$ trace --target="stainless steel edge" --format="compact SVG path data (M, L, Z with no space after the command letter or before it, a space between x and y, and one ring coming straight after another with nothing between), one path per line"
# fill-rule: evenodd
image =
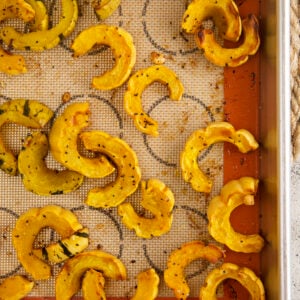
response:
M282 0L266 0L261 3L261 20L263 37L261 67L261 103L260 116L261 140L262 144L260 165L261 185L261 211L262 215L261 224L262 232L267 242L261 257L262 263L262 276L266 289L267 299L291 300L291 273L290 250L291 239L290 220L290 159L291 155L290 144L290 22L290 1Z

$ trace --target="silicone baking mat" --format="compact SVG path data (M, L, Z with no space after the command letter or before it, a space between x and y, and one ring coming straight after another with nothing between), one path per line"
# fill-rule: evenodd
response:
M98 20L89 1L78 0L79 16L74 32L53 49L41 52L21 51L14 52L24 55L28 70L26 74L15 76L0 75L0 95L1 103L11 99L21 98L38 100L47 104L58 116L69 103L88 101L91 107L91 124L86 130L99 129L125 140L137 154L142 173L142 180L156 178L164 182L172 191L175 197L174 219L170 233L147 240L138 237L123 225L115 209L94 209L83 204L86 194L92 188L113 180L113 176L103 179L86 179L78 190L69 194L46 197L35 195L24 188L20 176L12 177L0 172L1 195L0 216L0 251L1 255L0 278L5 278L14 274L28 275L21 266L12 247L11 235L16 219L30 207L39 207L49 204L56 204L72 210L83 225L90 229L90 244L87 250L101 249L115 255L123 261L128 271L128 279L124 281L107 280L105 288L107 297L131 297L136 289L136 274L150 267L155 268L161 279L159 297L170 297L174 294L165 284L162 277L169 253L185 242L199 240L210 243L217 243L208 235L206 211L209 200L219 193L224 181L242 176L257 176L256 154L242 155L229 145L216 144L200 155L199 164L213 180L213 188L211 194L198 193L182 180L179 162L180 154L189 135L195 130L215 121L228 120L238 128L247 128L257 136L257 77L258 60L254 56L246 65L235 70L231 69L224 70L209 63L195 44L194 38L181 30L181 20L189 1L177 0L123 0L117 10L105 21ZM151 53L155 52L165 56L165 65L176 72L184 87L183 98L178 103L169 99L167 87L156 82L145 90L142 99L144 110L159 123L159 137L147 136L139 132L123 108L123 100L126 84L111 91L100 91L91 87L91 79L113 66L113 57L110 48L98 46L85 56L75 59L70 48L73 39L83 28L100 23L124 27L132 36L137 52L137 58L133 72L152 65ZM198 261L191 264L186 271L192 297L196 297L207 273L216 266L203 261ZM7 145L17 154L24 138L31 130L12 124L2 126L1 135ZM30 296L50 297L54 295L55 277L62 265L55 265L51 280L37 282ZM227 260L236 261L254 267L257 273L259 257L255 255L240 256L227 251ZM53 25L59 19L61 1L45 1ZM237 1L242 16L250 12L258 13L258 1ZM42 230L36 246L45 245L58 239L52 230ZM138 211L143 212L140 206L141 194L139 190L126 200L132 203ZM250 229L245 221L241 231L258 231L257 222L252 219ZM257 205L250 213L241 211L244 221L257 215ZM47 160L49 168L62 168L49 154ZM66 104L61 100L66 97L70 98ZM16 23L18 27L23 30L21 23Z

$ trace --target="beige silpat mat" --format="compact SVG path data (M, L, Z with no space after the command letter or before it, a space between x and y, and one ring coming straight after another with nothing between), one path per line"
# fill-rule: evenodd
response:
M2 103L10 99L22 98L38 100L46 104L59 115L68 103L89 101L91 106L91 126L87 129L99 129L122 138L130 144L137 154L142 172L142 179L156 178L161 180L173 191L175 198L174 220L170 233L160 237L147 240L139 238L134 233L123 226L115 209L104 210L90 208L83 203L88 191L93 187L102 185L115 177L103 179L86 179L83 185L76 191L69 194L44 197L26 191L19 176L11 177L1 172L0 177L1 191L0 220L1 239L0 248L1 258L0 277L4 278L14 274L26 274L16 258L16 254L12 246L11 234L17 217L31 207L39 207L49 204L57 204L74 211L83 225L89 228L91 237L89 249L101 249L119 257L128 269L128 280L121 282L107 281L105 293L109 296L125 296L133 294L136 284L136 275L147 268L154 267L161 276L170 251L178 247L185 242L198 239L213 242L207 231L206 207L209 199L202 194L196 192L182 179L179 164L179 156L189 135L195 130L213 121L223 120L223 69L214 66L205 60L200 51L195 48L194 38L181 32L181 19L187 4L186 0L122 0L121 6L104 23L122 27L131 33L137 50L137 59L133 72L152 64L150 57L152 52L163 54L166 60L165 65L174 70L183 83L185 90L182 98L178 103L169 99L166 87L158 83L153 84L143 93L143 105L146 111L159 122L159 137L141 135L123 109L123 97L126 85L111 91L101 91L91 88L92 77L100 74L113 66L113 58L110 49L101 46L82 57L74 59L70 50L71 40L82 30L90 25L99 23L93 11L90 1L78 0L80 15L74 32L56 48L42 52L17 52L24 55L29 71L24 75L12 77L0 73L0 98ZM218 193L223 183L222 160L222 145L215 145L200 157L200 165L214 180L213 190L209 198ZM191 264L186 272L191 290L191 296L197 296L205 275L213 266L204 261ZM15 125L5 125L1 133L6 144L17 153L20 149L22 140L30 131ZM50 280L38 282L30 295L35 296L54 296L54 279L61 266L54 266L54 275ZM51 230L43 230L36 245L47 244L58 237ZM60 11L60 1L45 1L56 22ZM131 201L138 210L141 195L139 190L125 201ZM173 296L172 291L166 287L161 277L160 296ZM60 167L50 156L46 159L49 167ZM63 95L70 95L70 100L66 105L62 101Z

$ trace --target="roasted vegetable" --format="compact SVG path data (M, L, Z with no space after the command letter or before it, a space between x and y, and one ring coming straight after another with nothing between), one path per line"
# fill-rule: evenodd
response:
M198 165L198 157L199 153L213 144L219 142L228 142L234 144L240 152L245 153L258 149L258 144L252 134L248 131L244 129L236 130L229 122L216 122L210 124L205 128L194 131L187 141L180 157L180 163L183 179L191 184L194 190L201 192L209 193L211 190L212 182L200 169Z
M82 280L82 287L83 299L86 300L91 300L95 299L106 300L106 296L104 290L105 279L101 272L97 271L93 269L88 269L85 273Z
M155 271L155 270L151 268L145 271L139 273L137 277L138 282L137 285L137 289L135 295L130 299L133 300L153 300L157 297L158 293L159 277Z
M46 30L48 29L49 21L49 17L47 13L47 9L46 9L45 5L42 0L26 0L31 6L34 9L35 13L34 19L30 22L30 30L33 31L39 31Z
M13 123L21 125L30 128L34 128L39 129L43 127L53 116L53 112L45 105L40 102L33 100L16 99L16 100L7 101L0 105L0 127L6 123ZM16 175L17 171L17 159L14 154L10 150L6 148L1 138L0 139L0 168L5 172L11 175Z
M18 275L10 277L9 277L4 280L0 285L0 299L3 300L18 300L22 299L29 293L30 293L34 285L34 282L27 280L25 277Z
M161 66L154 65L145 69L141 69L131 76L128 82L128 86L124 98L124 107L127 113L133 118L135 126L142 132L148 134L155 136L159 135L158 134L158 123L149 116L143 111L141 99L143 91L151 84L156 81L160 82L164 84L168 87L171 100L180 100L182 96L184 88L181 82L173 71L165 66L161 65Z
M25 33L21 33L12 27L7 26L0 29L0 38L5 44L10 45L15 49L24 50L43 51L43 50L52 48L58 45L62 38L68 36L73 30L75 26L78 16L78 9L76 0L62 0L62 14L59 23L50 29L45 30L41 30Z
M153 215L151 218L140 217L134 210L133 206L129 203L123 203L118 208L118 213L122 218L122 222L130 229L134 229L137 236L144 238L150 238L156 236L160 236L168 232L171 228L173 217L172 211L174 206L174 196L171 190L162 182L156 179L150 179L146 184L145 180L141 183L142 197L141 205Z
M236 280L243 286L247 289L249 293L252 300L265 300L265 294L264 287L261 281L251 269L244 267L240 267L234 264L230 263L224 263L221 267L217 268L210 272L206 278L204 285L200 290L199 300L216 300L218 299L216 295L217 288L224 280L228 279L232 279Z
M58 171L58 170L49 169L46 164L45 159L48 153L48 140L46 134L39 132L33 132L26 138L18 157L18 169L21 175L24 186L27 190L37 194L45 196L59 194L63 194L71 192L77 189L83 182L84 176L75 171L67 170Z
M42 228L49 227L57 231L58 234L64 239L70 236L75 232L83 228L82 226L78 221L76 216L70 211L58 206L53 205L49 205L41 208L32 208L20 216L15 225L12 236L13 245L16 251L19 260L26 271L36 280L48 279L51 275L50 266L33 254L33 244L37 236Z
M60 263L78 254L88 247L89 241L89 232L87 228L83 228L75 232L69 237L58 241L57 243L51 244L42 248L33 249L33 254L40 259L54 263Z
M250 234L246 235L235 231L230 224L230 216L232 211L239 206L244 204L247 205L254 205L254 196L257 190L258 184L258 180L251 177L243 177L239 179L230 181L222 188L220 195L215 197L210 201L207 212L209 222L208 229L213 238L219 242L224 244L234 251L246 253L260 252L264 245L264 240L259 234Z
M64 166L69 169L82 174L87 177L94 178L102 178L112 173L115 169L110 163L105 156L101 155L94 158L85 157L78 152L78 137L81 131L89 125L89 116L90 112L89 107L89 103L85 102L80 103L73 103L66 107L64 111L54 122L49 135L50 150L54 158Z
M102 251L94 250L96 251L83 252L66 261L56 279L56 300L69 300L75 294L79 291L81 284L81 279L85 272L90 269L94 269L102 272L104 277L106 277L117 280L123 280L127 278L125 266L119 259L112 255Z
M25 60L23 56L10 53L10 52L3 50L0 46L0 71L9 75L17 75L22 74L27 72L27 70Z
M224 257L223 251L218 247L214 245L206 245L200 241L193 241L184 244L179 248L173 251L169 256L167 264L167 268L164 272L164 279L167 286L171 288L174 292L176 298L178 299L185 300L189 296L190 290L184 276L184 271L185 267L195 260L200 259L205 259L212 263L216 263L216 262Z
M100 20L104 20L108 18L118 7L120 4L121 0L93 0L92 3L92 5L96 13Z
M102 153L110 157L116 166L117 170L117 176L115 180L103 187L97 187L90 190L85 201L89 206L106 208L118 206L121 203L130 195L135 192L138 187L141 177L141 173L137 157L134 151L125 141L101 131L83 132L80 137L85 147L89 150Z
M258 50L260 43L259 30L259 26L257 18L252 14L248 15L242 22L243 30L243 38L241 44L234 48L225 48L220 45L215 39L213 31L209 29L202 30L197 34L195 35L197 44L199 48L204 50L204 55L208 60L216 65L223 67L227 66L231 67L235 67L239 66L247 61L250 55L254 55Z
M190 33L194 33L198 32L201 28L202 22L208 19L212 18L219 31L220 34L224 39L232 41L236 41L239 39L242 30L241 21L238 8L234 0L193 0L189 5L184 14L182 22L182 27L186 32Z
M119 27L102 24L98 25L92 26L84 30L75 38L71 48L74 52L74 58L85 54L96 44L102 44L110 47L114 56L114 67L103 74L99 76L94 77L92 81L92 86L97 89L102 90L110 90L120 86L127 80L136 61L136 50L131 35L123 29Z
M16 18L21 19L25 22L28 22L32 20L35 16L35 11L33 7L28 3L24 0L1 0L0 5L0 21L6 20L7 19Z

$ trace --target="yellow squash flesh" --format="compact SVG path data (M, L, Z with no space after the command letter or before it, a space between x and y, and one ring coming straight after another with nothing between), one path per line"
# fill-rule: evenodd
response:
M31 21L29 25L30 25L30 30L33 31L39 31L46 30L48 29L49 21L49 17L47 13L47 9L46 9L45 5L42 0L26 0L26 2L28 2L34 10L35 11L35 15L34 20Z
M90 111L88 102L84 102L80 103L73 103L66 107L63 113L56 118L50 131L49 138L50 150L54 158L65 167L69 169L77 172L87 177L94 178L102 178L112 173L115 169L103 155L93 158L85 157L78 152L78 147L77 147L79 135L83 129L85 129L89 124L89 119Z
M6 51L0 47L0 71L9 75L17 75L22 74L27 72L26 64L25 61L24 57L20 55L12 54L10 52Z
M62 38L68 36L73 30L75 26L78 16L78 9L76 0L62 0L62 14L59 23L50 29L34 31L26 33L21 33L12 27L7 26L0 29L0 39L7 45L11 45L15 49L23 50L42 51L46 49L50 49L58 45Z
M26 138L21 151L18 156L18 169L24 185L27 190L39 195L48 196L58 194L65 194L73 191L79 188L83 182L84 176L75 171L65 170L60 171L48 168L46 164L45 159L48 153L48 140L46 134L39 132L33 132Z
M60 272L56 278L56 300L68 300L80 290L81 284L81 279L85 272L90 269L94 269L102 272L104 277L116 280L125 280L127 276L126 273L126 269L123 263L119 259L112 255L102 251L95 250L93 251L85 252L81 253L66 261Z
M229 122L215 122L210 124L205 128L194 131L188 139L182 152L180 158L180 163L183 179L187 182L189 182L194 190L201 192L210 193L212 186L212 182L200 169L198 163L198 157L199 153L213 144L219 142L228 142L234 144L240 152L245 153L258 149L258 144L252 134L248 131L244 129L235 130L235 129Z
M25 22L28 22L34 19L35 15L35 11L33 7L28 3L24 0L1 0L0 3L0 21L2 21L8 19L16 18L21 19Z
M202 30L197 34L195 36L197 44L199 48L204 50L204 54L207 59L214 64L223 67L227 66L232 67L236 67L241 65L248 61L250 55L256 54L260 45L259 28L258 21L254 14L250 14L247 18L242 21L243 31L243 39L242 43L238 46L234 48L225 48L220 45L215 39L213 31L209 29Z
M249 293L252 300L265 300L265 294L264 287L259 277L250 269L245 267L241 267L237 265L230 263L224 263L221 267L217 268L210 272L206 278L204 285L200 290L199 300L217 300L216 292L218 287L224 280L229 279L233 279L237 281L248 290Z
M137 285L137 289L135 295L130 299L133 300L153 300L157 297L158 293L159 277L155 271L155 270L151 268L145 271L139 273L137 277L138 282Z
M74 58L85 54L96 44L102 44L110 47L114 56L114 67L99 76L95 76L92 81L92 86L97 89L102 90L110 90L120 86L127 80L136 61L136 50L131 36L125 29L118 27L102 24L98 25L92 26L84 30L75 38L71 48L74 52Z
M85 203L90 206L106 208L118 206L121 203L130 195L135 192L138 187L141 177L141 173L136 154L134 151L125 141L101 131L83 132L80 137L85 147L89 150L102 153L110 157L116 166L117 170L117 176L115 180L103 187L98 187L91 189L88 193Z
M104 20L108 18L118 7L120 4L121 0L93 0L92 3L92 5L95 11L100 20Z
M167 268L164 272L164 279L167 286L171 288L174 292L176 298L178 299L185 300L189 295L190 289L184 276L184 271L185 267L189 265L193 260L203 259L207 260L212 263L216 263L216 262L224 257L224 253L221 249L214 245L206 245L200 241L194 241L183 244L179 249L174 250L169 256L167 263Z
M26 295L30 293L33 288L34 284L34 282L27 280L25 277L17 275L5 279L0 285L0 300L19 300L23 299Z
M261 251L264 245L264 239L258 234L252 234L246 235L235 231L231 226L230 219L231 212L240 205L254 205L254 195L256 194L259 181L251 177L242 177L242 178L228 182L223 188L220 195L215 197L210 201L207 212L209 222L208 229L212 237L219 242L224 244L232 250L238 252L249 253Z
M8 101L0 105L0 128L7 123L13 123L24 126L30 128L40 129L52 118L53 112L45 105L38 101L21 99L14 100ZM15 155L5 146L3 141L0 136L0 168L5 172L11 175L16 175L17 171L17 159Z
M83 277L82 282L82 287L83 299L86 300L94 300L92 299L99 300L106 300L106 296L104 290L105 279L101 272L92 269L86 271Z
M183 16L182 27L186 32L190 33L194 33L198 32L201 28L202 22L208 19L212 18L219 31L220 34L224 39L232 41L236 41L239 39L242 30L241 21L238 8L233 0L193 0L189 5L185 12Z
M128 86L124 96L124 107L129 116L133 118L135 126L142 132L149 135L158 136L158 125L157 121L153 119L148 115L144 111L142 105L142 99L141 99L143 91L151 84L156 81L166 85L169 89L170 99L175 100L180 100L182 96L184 90L183 86L181 82L173 71L165 66L161 65L160 66L154 65L145 69L141 69L131 76L128 82Z
M56 243L43 247L44 248L33 249L33 254L40 259L43 260L54 263L60 263L78 254L88 247L89 241L89 232L87 228L83 228L73 233L70 237L60 240Z
M118 213L122 218L122 222L130 229L134 229L137 236L144 238L150 238L156 236L160 236L170 231L173 219L173 215L172 213L175 201L172 191L162 182L156 179L151 179L146 183L144 180L141 184L142 196L141 206L150 211L153 216L152 218L147 218L139 216L134 210L133 206L129 203L123 203L118 208Z
M82 229L82 225L78 221L76 216L70 211L61 207L53 205L49 205L41 208L31 208L19 217L13 230L12 237L13 245L16 251L19 260L26 271L36 280L42 280L50 278L51 274L51 269L49 265L33 254L33 245L36 238L42 228L49 227L55 230L63 239L68 237L78 230Z

